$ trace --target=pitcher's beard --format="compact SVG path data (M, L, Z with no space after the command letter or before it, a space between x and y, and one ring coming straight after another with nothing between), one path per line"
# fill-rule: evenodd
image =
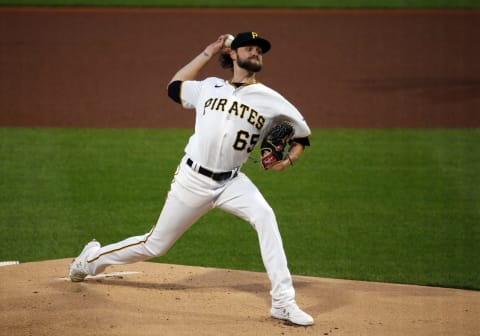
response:
M243 60L239 59L238 60L238 66L250 72L255 73L261 71L262 67L262 64L260 63L254 63L250 61L250 59Z

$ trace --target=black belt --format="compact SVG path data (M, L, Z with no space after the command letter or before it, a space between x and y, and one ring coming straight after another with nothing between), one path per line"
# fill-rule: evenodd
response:
M226 172L222 172L216 173L209 170L200 166L198 168L198 173L199 173L212 179L216 181L223 181L232 178L236 177L238 174L238 169ZM187 165L193 168L192 166L193 162L189 157L186 162Z

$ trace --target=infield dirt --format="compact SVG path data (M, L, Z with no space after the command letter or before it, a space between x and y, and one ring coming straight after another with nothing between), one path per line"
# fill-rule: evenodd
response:
M269 317L270 300L268 279L265 273L150 263L146 262L108 268L106 272L140 272L73 283L66 280L70 259L62 259L0 267L1 299L0 335L47 335L51 336L118 335L173 335L178 336L203 335L367 335L371 336L440 335L478 336L480 309L480 292L417 286L412 286L294 276L298 303L317 319L313 327L295 327Z

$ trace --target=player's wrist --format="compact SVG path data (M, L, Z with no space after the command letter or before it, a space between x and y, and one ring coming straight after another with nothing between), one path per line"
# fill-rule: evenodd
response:
M212 54L206 50L204 50L201 54L202 57L205 58L209 59L211 58Z
M292 157L292 154L291 156L288 152L287 155L287 160L289 165L291 166L295 165L293 164L294 160Z
M294 162L298 159L298 156L293 154L287 153L287 157L286 159L288 162L289 166L294 166Z
M202 53L203 56L207 57L211 57L211 53L210 53L206 50L205 49Z
M285 159L281 161L278 161L278 163L273 165L270 169L277 171L282 171L286 169L290 166L288 159Z
M212 58L215 54L217 54L219 50L218 51L215 47L209 46L207 46L202 53L202 56L208 58L208 59Z

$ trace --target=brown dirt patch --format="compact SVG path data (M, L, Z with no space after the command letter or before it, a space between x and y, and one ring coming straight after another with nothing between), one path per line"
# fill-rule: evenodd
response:
M193 127L193 116L166 98L165 86L174 72L221 33L233 33L253 29L268 37L272 43L272 51L265 58L265 68L259 76L260 80L281 92L299 108L313 127L480 127L480 42L480 11L366 11L299 10L133 9L63 9L0 8L0 126L107 127ZM229 76L216 62L212 62L201 75Z
M224 335L370 335L402 335L478 335L480 310L480 292L428 287L349 281L298 276L294 276L298 303L314 316L316 324L309 328L289 326L282 322L269 317L269 284L266 274L252 272L151 263L146 262L108 268L106 272L138 272L142 273L86 281L82 283L72 283L62 279L66 276L71 258L0 267L1 298L0 335L72 335Z

